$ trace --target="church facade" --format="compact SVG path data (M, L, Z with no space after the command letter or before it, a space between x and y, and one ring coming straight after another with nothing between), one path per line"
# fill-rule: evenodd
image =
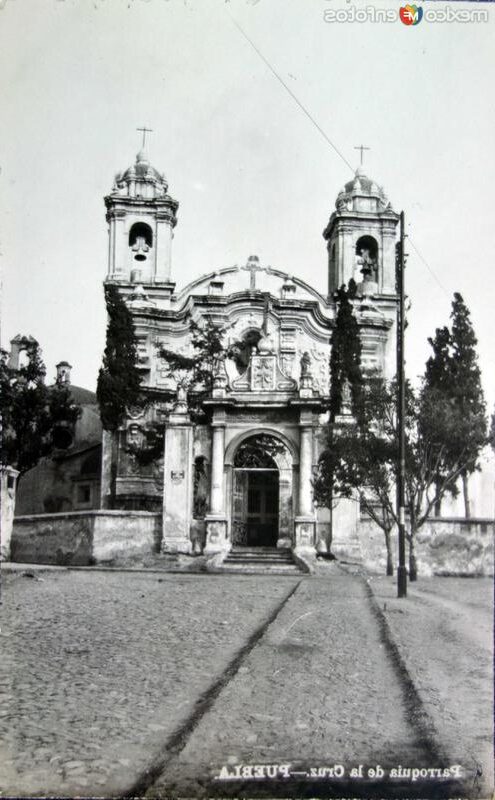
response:
M166 178L151 165L143 150L129 169L117 176L112 190L105 200L109 233L107 284L115 284L132 314L138 343L138 364L146 405L130 410L119 433L103 435L101 508L158 511L162 517L162 551L224 553L235 547L281 547L312 554L329 536L329 511L314 507L311 479L324 445L329 388L330 341L335 318L335 291L352 278L359 284L355 310L361 332L364 365L392 378L395 370L395 323L396 317L395 258L398 218L381 188L359 169L339 194L324 233L327 253L328 292L325 296L294 275L261 264L256 256L249 256L242 265L207 272L182 289L176 289L172 259L172 241L180 204L170 195ZM179 376L171 374L159 351L164 348L184 355L191 354L191 320L201 326L208 320L224 329L227 346L236 343L236 355L218 365L211 394L204 403L205 417L201 422L191 419ZM357 503L343 500L334 512L334 552L352 551L359 515ZM145 465L136 458L133 448L146 440L147 431L158 425L164 432L163 454ZM346 402L341 414L351 413Z

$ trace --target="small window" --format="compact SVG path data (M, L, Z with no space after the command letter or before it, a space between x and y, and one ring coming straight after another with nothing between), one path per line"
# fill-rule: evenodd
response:
M90 485L79 485L77 488L77 502L80 504L86 504L90 503L91 499L91 489Z

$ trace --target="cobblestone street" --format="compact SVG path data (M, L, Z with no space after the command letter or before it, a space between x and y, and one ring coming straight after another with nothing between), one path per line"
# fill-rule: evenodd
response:
M472 713L468 725L480 728L477 743L487 743L484 728L491 707L486 702L490 672L479 641L481 634L455 622L459 638L438 635L452 602L459 617L476 611L486 622L491 612L486 589L490 582L465 581L419 584L401 606L407 617L407 631L394 630L399 618L393 583L378 579L371 592L365 579L331 566L319 577L183 575L100 571L33 570L31 579L18 572L3 574L3 641L1 675L3 697L0 728L5 747L0 756L2 795L116 796L133 792L151 797L256 796L257 791L268 796L372 796L356 781L347 795L343 781L309 780L311 768L342 764L348 774L353 765L442 767L461 762L449 761L449 744L458 733L458 720L447 698L452 677L436 644L451 642L450 660L463 649L461 679L471 669L475 675L463 692L461 714ZM303 775L293 782L214 780L240 764L288 764ZM420 719L410 690L382 629L385 617L420 691L427 719ZM455 785L423 796L418 783L396 789L402 797L462 796ZM474 697L480 689L486 713ZM468 643L479 646L470 660ZM463 607L462 590L470 589Z
M268 580L255 577L218 577L98 572L53 571L35 573L38 579L24 578L20 573L3 575L3 588L0 735L5 747L0 756L2 794L119 794L128 788L161 751L162 744L192 711L198 698L207 690L249 638L298 583L291 579Z

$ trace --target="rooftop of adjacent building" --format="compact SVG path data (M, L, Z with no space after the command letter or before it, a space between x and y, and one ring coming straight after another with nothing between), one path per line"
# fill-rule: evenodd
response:
M71 384L69 386L72 398L77 405L97 405L97 400L96 393L83 387Z

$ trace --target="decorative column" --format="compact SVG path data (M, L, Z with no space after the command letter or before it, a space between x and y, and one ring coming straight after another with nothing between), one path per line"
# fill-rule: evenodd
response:
M221 408L214 411L212 423L212 451L211 474L210 510L206 517L206 540L205 553L210 554L226 551L231 546L227 538L227 520L225 508L224 470L225 436L225 413Z
M163 527L162 552L177 552L190 553L192 548L190 536L190 528L192 517L193 483L193 431L187 407L184 390L178 389L177 401L173 410L169 416L165 431Z
M311 485L312 449L312 428L309 426L302 426L300 430L300 462L299 485L299 516L307 517L311 515L313 510L312 506Z
M312 480L313 428L312 411L301 409L300 422L300 445L298 513L295 519L295 547L296 551L314 552L316 519L313 504L311 478Z
M225 430L223 425L217 423L213 428L212 457L211 482L211 504L210 513L214 515L222 514L223 510L223 476L224 468L223 459Z

